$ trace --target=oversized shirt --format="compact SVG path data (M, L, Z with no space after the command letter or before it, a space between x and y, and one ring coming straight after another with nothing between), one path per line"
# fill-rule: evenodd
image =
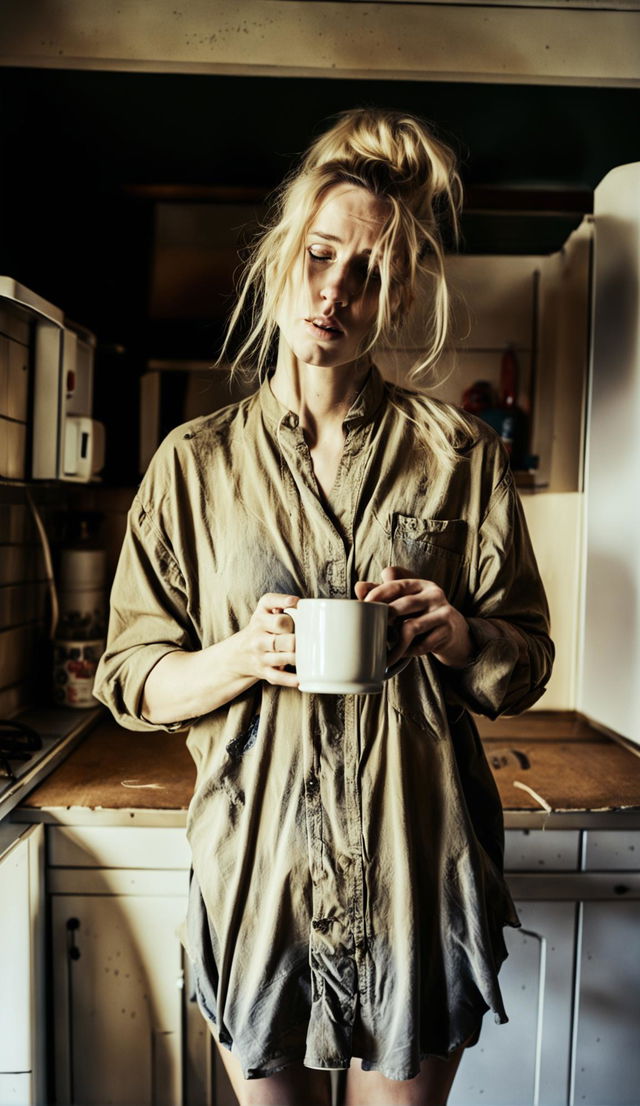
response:
M451 471L428 463L423 439L402 411L407 396L373 372L344 420L345 445L329 508L316 481L299 418L276 401L266 380L254 397L175 429L158 449L133 503L113 591L108 644L97 675L96 694L130 729L177 728L152 726L140 713L143 684L154 665L171 650L200 650L246 626L260 597L267 592L324 597L353 597L356 580L379 581L384 567L394 564L438 585L469 621L476 652L466 668L447 668L431 656L415 658L376 695L315 695L262 682L205 716L191 721L187 742L197 767L197 782L187 818L193 865L188 915L188 950L193 960L199 1003L217 1038L237 1055L246 1078L266 1076L296 1060L317 1068L345 1068L353 1055L390 1078L411 1078L427 1055L444 1056L477 1033L485 1011L506 1022L497 976L506 952L502 929L520 924L502 873L503 821L499 797L470 713L490 715L524 710L542 695L552 662L547 605L505 452L491 429L476 419ZM429 403L417 399L424 412L423 428L428 434Z

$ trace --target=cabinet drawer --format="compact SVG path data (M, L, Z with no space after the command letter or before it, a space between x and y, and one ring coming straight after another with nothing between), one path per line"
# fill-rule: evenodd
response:
M190 869L190 851L184 829L153 827L104 827L74 826L49 828L47 837L48 847L48 863L50 867L69 867L135 869Z
M589 830L586 834L585 861L585 870L640 870L640 830Z
M33 1084L33 1077L31 1072L21 1072L17 1073L0 1073L0 1103L4 1106L24 1106L35 1101L32 1090Z
M579 864L580 830L518 830L512 829L505 832L505 870L510 871L569 870L577 871Z

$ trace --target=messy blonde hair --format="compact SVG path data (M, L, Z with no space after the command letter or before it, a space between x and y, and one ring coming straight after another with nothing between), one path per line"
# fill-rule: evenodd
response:
M446 344L449 328L450 304L444 265L443 225L448 224L457 243L462 190L453 151L435 136L423 121L409 114L390 110L361 108L343 112L334 125L312 144L299 166L286 178L275 197L266 226L248 256L220 358L230 360L232 372L250 367L262 379L268 367L278 329L276 317L292 273L300 260L311 223L327 190L341 183L359 186L384 201L389 212L369 261L369 276L376 270L380 280L377 316L360 352L365 355L378 346L390 344L420 299L425 339L407 376L412 383L422 386L430 376ZM453 462L455 439L469 427L465 419L444 404L398 389L392 401L418 428L423 423L425 402L429 408L430 446L442 462ZM244 331L232 356L228 352L240 329Z

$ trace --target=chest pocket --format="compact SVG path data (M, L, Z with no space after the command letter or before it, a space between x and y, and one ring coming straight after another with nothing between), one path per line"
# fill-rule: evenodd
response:
M395 513L392 517L391 538L391 564L410 570L416 577L434 582L442 588L450 603L457 606L462 604L466 595L468 580L467 538L469 525L462 519L445 520L439 519L422 519Z

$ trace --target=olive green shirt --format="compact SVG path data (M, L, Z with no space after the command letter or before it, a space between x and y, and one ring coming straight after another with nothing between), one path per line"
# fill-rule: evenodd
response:
M401 410L407 396L373 372L344 420L345 444L329 510L319 490L298 417L275 400L267 380L249 400L175 429L161 445L134 500L113 591L108 644L97 675L95 692L126 728L155 729L141 715L141 693L150 670L168 651L206 648L245 627L264 592L352 598L356 580L379 581L383 567L396 564L438 584L469 621L477 653L464 669L448 669L429 656L414 659L376 695L313 695L260 682L225 706L191 722L187 742L197 767L197 784L187 819L193 862L187 937L201 1007L221 1042L234 1050L247 1078L264 1076L297 1059L317 1068L345 1068L353 1055L392 1079L415 1076L422 1057L446 1054L476 1033L486 1010L506 1021L497 975L506 952L501 928L519 923L502 874L503 824L499 798L469 711L490 715L524 710L542 695L552 664L547 605L507 459L493 431L471 416L469 437L459 444L454 469L429 471L423 442ZM428 433L430 402L419 400Z

